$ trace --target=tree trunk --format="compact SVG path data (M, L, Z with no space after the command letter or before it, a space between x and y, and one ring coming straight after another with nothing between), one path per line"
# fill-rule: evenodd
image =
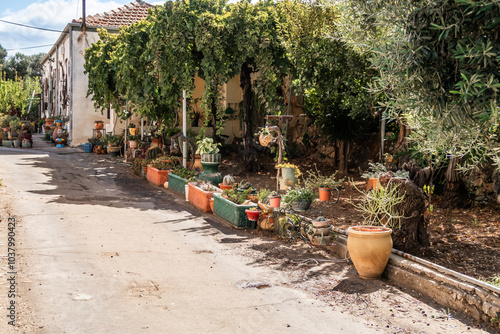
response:
M426 247L430 245L427 229L428 223L424 215L426 207L426 198L422 190L418 187L410 180L391 178L388 183L389 187L397 186L399 195L405 195L404 201L395 206L396 211L403 214L406 217L401 220L401 226L398 230L397 226L393 232L393 248L418 256L424 255Z
M407 138L410 132L410 130L406 125L404 121L404 120L399 117L398 116L397 120L399 128L399 134L397 142L395 146L395 152L398 152L402 150L406 150L407 146Z
M247 171L252 171L254 166L255 166L254 162L253 145L252 146L253 138L252 120L253 106L253 93L252 89L251 76L252 70L248 63L244 63L241 68L240 75L240 86L243 92L243 108L242 112L243 118L243 134L244 156L244 160Z
M338 166L338 171L340 175L347 175L348 173L348 160L350 152L350 143L345 141L340 140L337 142L338 148L338 156L339 162Z
M463 182L461 181L457 172L457 164L460 160L456 157L451 157L447 170L445 174L446 182L443 192L443 201L441 202L441 206L446 207L462 207L466 205L468 200L467 195L467 191L465 186Z

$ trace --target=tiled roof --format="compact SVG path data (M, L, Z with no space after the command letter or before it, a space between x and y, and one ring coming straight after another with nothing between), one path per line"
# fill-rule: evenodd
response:
M141 0L138 0L129 4L102 14L90 15L86 17L86 25L90 26L113 27L118 27L126 25L130 25L143 19L148 15L148 9L154 6ZM81 18L77 20L73 20L73 23L82 23L83 19Z

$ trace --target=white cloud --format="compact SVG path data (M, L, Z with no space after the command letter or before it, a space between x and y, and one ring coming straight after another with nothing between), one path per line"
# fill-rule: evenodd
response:
M6 11L0 19L7 21L33 26L57 30L63 30L73 19L82 17L82 0L47 0L42 2L33 3L25 8L15 12ZM17 26L0 22L0 44L6 49L12 49L29 47L50 44L55 44L61 33L44 31ZM93 1L87 1L86 15L91 15L106 12L110 10L118 8L126 4L133 2L134 0L109 1L105 0L97 0ZM11 56L18 52L26 54L33 54L50 50L50 46L45 48L8 51L8 55Z

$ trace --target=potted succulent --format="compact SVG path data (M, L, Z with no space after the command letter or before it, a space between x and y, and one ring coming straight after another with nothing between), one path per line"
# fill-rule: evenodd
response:
M312 244L320 246L324 246L331 245L336 235L333 232L333 227L330 220L322 216L320 216L315 219L313 219L311 223L308 227L306 233Z
M250 194L250 190L238 191L235 189L227 189L229 190L224 190L222 194L216 193L213 194L214 202L214 208L213 210L214 214L225 220L237 228L256 228L256 222L248 220L245 210L253 207L257 207L257 205L251 202L246 200L247 196Z
M147 175L147 180L152 183L158 186L164 186L165 183L168 182L169 176L168 174L177 166L172 162L167 162L160 159L162 158L158 158L153 160L148 164Z
M396 206L404 201L404 194L400 195L397 183L391 184L390 180L386 186L378 185L377 188L365 192L358 190L364 194L365 200L353 204L357 210L363 214L364 221L361 225L348 228L348 234L347 245L350 256L361 278L372 279L380 277L386 266L390 256L393 244L391 235L394 228L399 228L402 219L405 213L396 211Z
M235 183L234 177L231 175L225 175L223 178L223 179L222 183L219 183L219 188L223 190L229 189L233 189L232 188Z
M213 202L213 193L222 193L222 190L216 187L210 183L206 181L199 181L197 182L189 182L188 185L189 190L188 193L188 198L189 202L200 209L205 212L212 212L213 210L210 204L211 199Z
M305 180L305 187L312 191L318 191L319 199L321 201L330 201L331 197L331 191L339 186L343 181L343 179L336 180L336 171L330 175L323 175L319 172L315 165L315 171L310 171L312 170L307 171L308 176Z
M288 205L290 205L293 210L298 211L303 211L308 210L315 196L313 192L306 188L298 188L294 189L289 189L283 198L283 202Z
M374 163L370 162L368 170L363 174L362 173L361 177L367 179L367 183L366 190L375 189L377 188L379 183L379 179L381 175L388 175L389 177L408 178L410 172L399 170L394 173L392 171L388 171L384 165L380 163Z
M219 152L220 143L214 143L212 138L207 137L200 140L196 142L198 146L195 153L201 155L201 164L203 167L203 171L200 175L200 179L205 180L210 182L216 186L223 181L222 174L218 171L218 167L221 162L221 155Z

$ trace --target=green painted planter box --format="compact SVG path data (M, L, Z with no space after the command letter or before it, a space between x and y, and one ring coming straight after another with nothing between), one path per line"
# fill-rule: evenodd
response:
M2 146L7 147L13 147L13 141L11 140L2 140Z
M258 206L256 204L244 205L239 205L232 202L220 196L220 194L215 193L213 194L214 204L214 214L225 220L237 228L246 229L251 229L256 228L256 221L249 221L245 212L246 209L252 208Z
M169 173L168 184L168 188L173 191L185 196L185 185L187 184L187 180L176 175L172 173Z

